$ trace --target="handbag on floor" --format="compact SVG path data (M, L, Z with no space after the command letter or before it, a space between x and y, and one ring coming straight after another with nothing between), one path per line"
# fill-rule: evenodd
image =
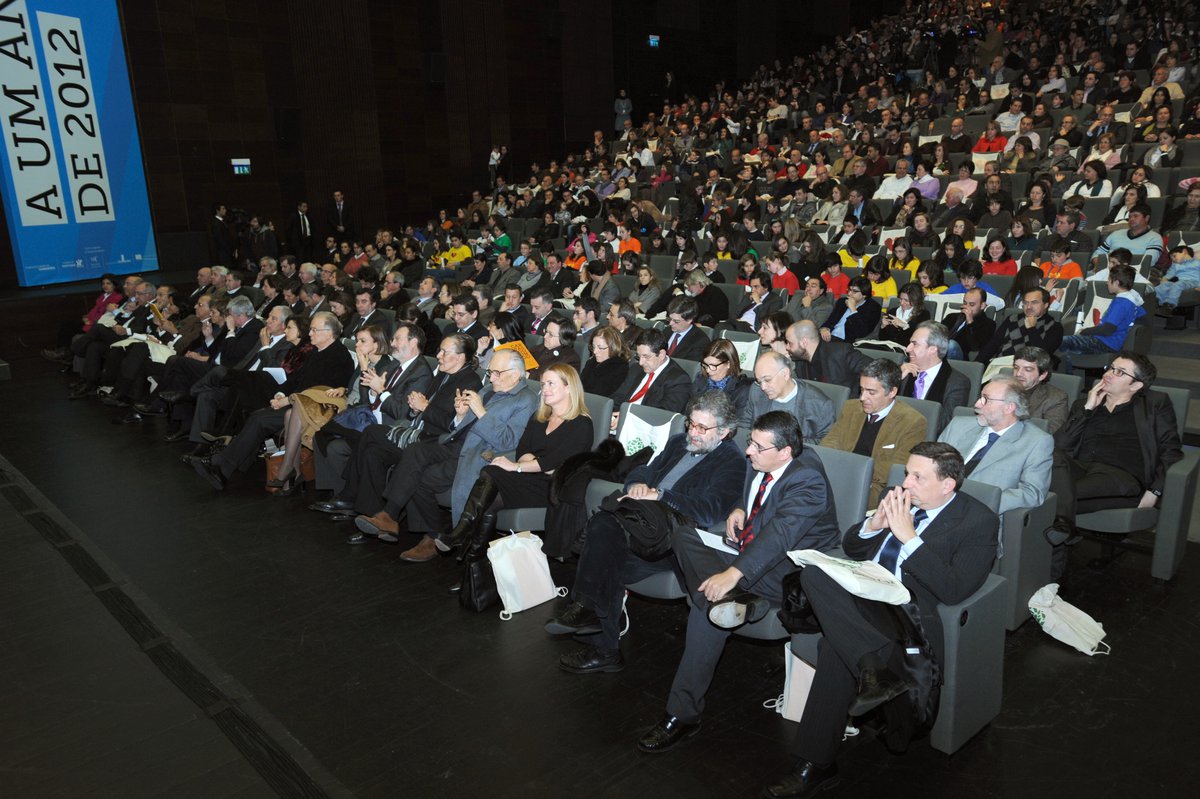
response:
M464 562L462 581L459 597L460 605L465 608L477 612L482 612L498 604L500 600L491 565L485 558Z
M548 562L539 537L528 532L519 532L489 542L488 559L491 564L496 587L504 606L499 615L502 620L512 619L513 614L546 602L558 596L566 596L568 590L555 586L549 570Z

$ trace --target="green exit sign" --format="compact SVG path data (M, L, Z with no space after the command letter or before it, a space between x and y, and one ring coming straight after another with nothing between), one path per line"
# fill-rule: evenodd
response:
M230 160L234 175L251 175L251 162L249 158L232 158Z

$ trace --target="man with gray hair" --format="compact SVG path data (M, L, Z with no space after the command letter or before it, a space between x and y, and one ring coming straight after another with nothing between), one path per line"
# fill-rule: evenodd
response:
M992 380L983 386L974 406L974 418L963 416L953 419L939 437L939 441L953 446L963 455L966 478L1001 488L1000 513L1016 508L1033 508L1042 504L1049 489L1053 457L1054 442L1051 436L1028 421L1029 415L1027 401L1020 383L1012 377L1001 377Z
M784 411L794 415L801 427L805 444L818 444L827 435L833 424L835 415L832 403L822 391L808 386L793 376L791 358L774 351L768 351L759 356L754 368L755 384L750 390L748 400L739 417L739 425L748 429L757 418L770 411Z
M939 431L948 424L956 407L969 405L970 381L965 375L954 370L945 360L948 352L950 339L946 327L936 322L924 322L918 326L906 348L908 359L901 367L904 378L901 385L900 396L937 402L942 406L938 426Z
M715 390L693 398L686 409L685 432L671 438L653 460L631 471L618 495L639 501L658 501L687 517L695 525L707 528L724 520L736 504L745 472L745 458L731 438L736 429L737 410L726 394ZM631 553L627 537L615 512L600 510L589 519L569 604L545 625L548 633L587 636L585 647L562 656L559 661L560 669L577 674L618 671L624 668L619 646L621 614L625 585L660 571L671 571L675 561L671 558L649 561Z
M820 443L824 446L873 458L872 491L868 504L875 505L886 486L891 465L906 463L911 448L925 439L927 430L926 418L911 406L896 401L902 377L899 365L887 359L881 358L868 363L859 376L860 390L858 399L847 400L829 433Z

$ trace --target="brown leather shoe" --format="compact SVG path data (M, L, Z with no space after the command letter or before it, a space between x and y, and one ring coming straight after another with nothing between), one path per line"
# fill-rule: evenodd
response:
M437 556L438 552L433 538L427 536L423 536L417 545L401 553L400 557L403 561L416 563L429 561L433 559Z
M385 511L380 511L372 516L358 515L355 520L357 526L364 534L376 536L383 532L394 534L399 532L398 522Z

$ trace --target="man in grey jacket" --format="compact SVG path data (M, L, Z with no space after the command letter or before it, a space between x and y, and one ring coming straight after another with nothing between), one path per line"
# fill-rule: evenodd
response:
M793 376L791 359L773 350L759 356L754 368L756 385L751 387L748 401L739 418L739 426L749 430L755 419L770 411L785 411L792 414L800 423L805 444L818 444L826 436L833 424L835 415L832 403L821 391L810 388Z

